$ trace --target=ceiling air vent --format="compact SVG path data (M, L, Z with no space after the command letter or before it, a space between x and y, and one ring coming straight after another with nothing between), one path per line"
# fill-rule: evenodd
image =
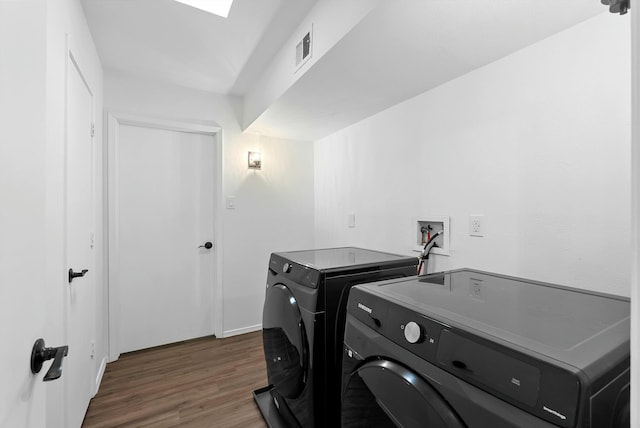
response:
M312 29L305 33L301 40L297 43L296 48L296 66L295 71L301 68L302 65L308 61L312 54Z

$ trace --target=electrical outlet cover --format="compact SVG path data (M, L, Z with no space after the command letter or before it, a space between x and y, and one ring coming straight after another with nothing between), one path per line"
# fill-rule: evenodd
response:
M350 228L355 228L355 213L349 213L347 217L347 226Z
M477 236L481 237L484 236L483 215L471 215L469 218L469 236Z

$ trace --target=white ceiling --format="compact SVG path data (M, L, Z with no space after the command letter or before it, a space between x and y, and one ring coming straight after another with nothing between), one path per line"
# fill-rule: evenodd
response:
M598 0L385 0L362 20L256 120L249 126L248 131L299 140L316 140L384 109L505 56L607 10ZM89 25L105 69L222 94L244 95L279 49L314 5L317 0L235 0L228 18L224 19L170 0L81 0Z
M598 0L404 0L385 3L368 15L251 125L249 131L293 139L316 140L392 106L530 45L607 10Z
M316 0L235 0L226 19L171 0L82 0L82 5L104 69L129 74L139 77L222 94L243 95L251 84L298 25L299 20L305 16Z

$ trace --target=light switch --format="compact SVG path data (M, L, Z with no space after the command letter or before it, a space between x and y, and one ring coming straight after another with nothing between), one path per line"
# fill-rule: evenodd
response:
M228 196L226 199L226 208L229 209L235 209L236 207L236 200L235 196Z

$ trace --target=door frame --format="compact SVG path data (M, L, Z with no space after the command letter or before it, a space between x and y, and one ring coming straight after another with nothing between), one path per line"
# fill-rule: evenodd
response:
M631 139L631 240L631 403L637 403L640 399L640 198L639 194L640 190L640 52L640 2L633 0L630 10L631 20ZM631 426L640 426L640 412L637 407L631 405Z
M63 327L64 343L68 344L71 334L70 309L68 302L70 290L66 276L69 266L68 251L69 247L68 224L69 209L67 204L69 192L69 140L70 136L69 125L71 119L69 115L70 101L69 91L71 76L74 68L91 98L91 128L87 128L87 133L90 133L91 180L90 187L91 191L90 212L92 238L94 243L90 253L90 264L89 269L96 273L100 272L98 254L96 250L100 239L96 229L100 227L98 212L98 205L100 194L98 173L100 160L99 153L99 137L93 133L96 125L96 95L88 79L78 55L80 49L72 43L71 35L65 34L64 105L64 137L62 159L63 165L62 174L62 259L62 294ZM92 368L90 399L97 393L102 376L106 367L106 360L100 356L99 365ZM70 385L67 377L63 376L62 417L65 424L69 421L71 411L70 407L69 392ZM94 294L91 303L93 313L97 304L97 296L100 292L101 281L99 277L94 274L93 281ZM94 344L94 358L99 356L95 355L95 343L97 339L97 332L98 320L94 317L90 320L84 320L92 322L92 336Z
M215 157L214 192L214 232L215 236L214 259L214 276L213 285L214 303L213 332L216 337L223 337L222 274L222 198L223 155L222 148L222 128L215 125L184 121L179 121L115 112L107 112L108 127L107 146L107 188L105 204L108 210L106 228L108 253L106 262L108 299L108 345L109 363L119 358L117 331L119 331L119 317L114 313L119 298L117 288L111 285L117 283L120 274L119 270L117 252L119 241L118 196L118 168L119 134L120 126L125 125L208 135L213 137Z

